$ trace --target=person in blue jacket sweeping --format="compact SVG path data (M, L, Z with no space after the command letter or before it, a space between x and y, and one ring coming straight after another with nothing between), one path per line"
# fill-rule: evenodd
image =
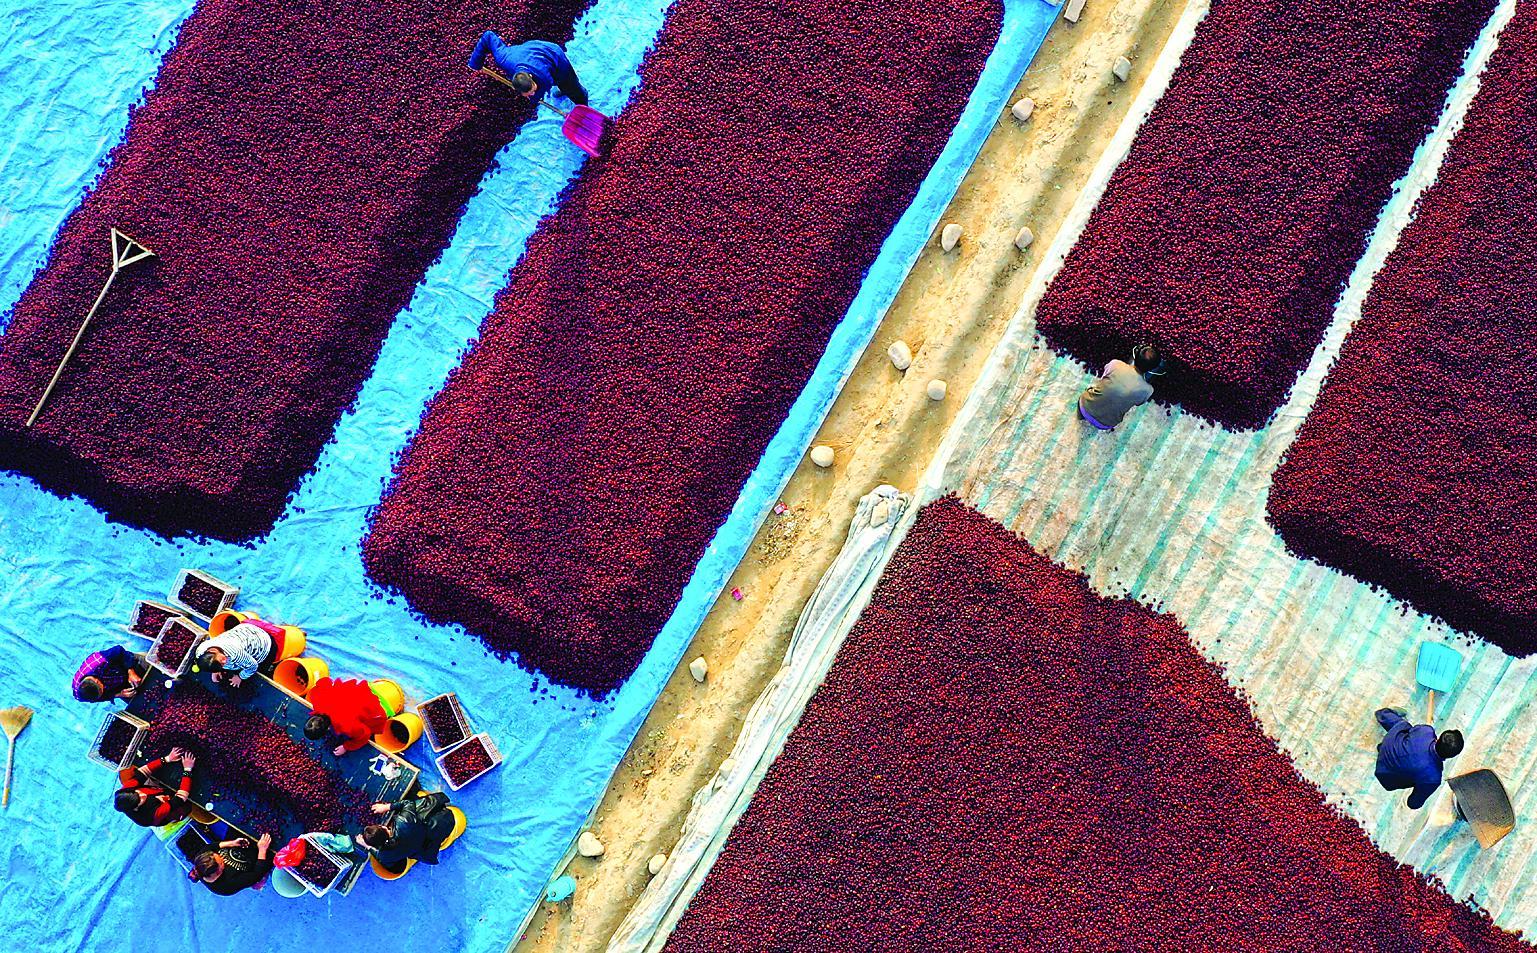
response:
M1458 730L1446 730L1438 737L1432 725L1412 725L1403 709L1382 708L1375 713L1378 724L1387 731L1379 745L1375 777L1389 791L1412 788L1406 805L1413 810L1419 809L1441 783L1443 763L1459 754L1463 748L1463 736Z
M480 70L488 53L498 69L507 75L518 93L536 103L553 86L577 105L588 105L588 95L577 76L564 49L558 44L549 41L533 40L514 45L507 44L494 32L488 30L482 35L469 60L470 70Z

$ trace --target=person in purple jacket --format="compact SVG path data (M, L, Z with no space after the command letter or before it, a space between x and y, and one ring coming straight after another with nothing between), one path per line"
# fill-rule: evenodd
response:
M144 654L132 653L120 646L113 646L105 650L91 654L73 677L72 692L75 699L84 702L103 702L115 699L130 699L135 696L141 683L148 674L149 667Z
M1443 763L1459 754L1463 748L1463 736L1458 730L1446 730L1438 736L1431 724L1412 725L1403 709L1382 708L1376 712L1376 720L1387 733L1379 744L1375 776L1386 790L1412 789L1406 805L1413 810L1419 809L1442 782Z
M579 80L564 49L556 43L539 40L533 40L514 45L506 44L495 32L487 30L480 38L469 60L470 70L480 70L488 53L500 71L506 74L517 92L536 103L553 86L577 105L588 105L588 95Z

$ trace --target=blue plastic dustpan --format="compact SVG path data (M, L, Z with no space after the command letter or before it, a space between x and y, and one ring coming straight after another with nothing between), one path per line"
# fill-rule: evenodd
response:
M1416 677L1419 684L1432 691L1449 692L1455 685L1459 675L1463 656L1459 652L1444 644L1432 642L1422 642L1419 650Z

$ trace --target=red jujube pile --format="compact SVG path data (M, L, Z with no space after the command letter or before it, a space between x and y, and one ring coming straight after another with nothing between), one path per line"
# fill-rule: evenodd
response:
M1344 5L1328 0L1214 0L1160 102L1151 113L1037 312L1039 329L1048 342L1098 368L1111 358L1127 359L1132 346L1152 342L1173 353L1170 373L1158 379L1158 397L1229 427L1261 427L1281 404L1321 339L1338 299L1390 192L1439 114L1467 51L1496 4L1491 0L1365 0Z
M1379 273L1337 363L1271 485L1268 516L1292 550L1334 566L1521 656L1537 651L1537 366L1530 349L1537 336L1537 146L1532 137L1537 111L1531 79L1537 72L1537 1L1521 0L1482 78L1479 92L1433 186L1419 199L1416 217Z
M948 498L928 507L896 554L871 602L672 937L669 953L880 950L989 951L1390 951L1394 953L1531 949L1377 849L1357 824L1333 810L1258 726L1245 703L1191 644L1175 620L1132 602L1099 597L1079 575L1056 566L992 521ZM1368 707L1362 707L1363 730L1375 730Z
M387 0L200 0L103 173L56 238L47 265L24 294L0 343L0 465L26 473L53 491L82 494L114 518L158 530L240 540L269 530L371 368L391 323L442 249L497 152L532 114L531 105L465 67L481 31L565 41L589 0L465 0L448 4ZM110 227L118 227L158 255L121 272L34 428L23 423L107 276Z
M358 831L371 820L369 799L319 762L307 748L262 714L219 697L190 678L182 678L156 714L146 745L150 751L168 751L173 745L189 749L198 756L197 769L204 779L203 789L216 794L214 810L254 834L271 833L279 837L313 831ZM240 815L226 814L220 803L234 798L240 802ZM297 830L286 819L290 817L299 825Z
M856 294L866 271L949 137L1001 27L999 0L849 0L677 0L642 70L643 84L612 130L609 155L589 163L557 213L540 226L469 356L433 401L379 511L363 552L369 573L435 622L459 623L557 681L602 694L633 673Z

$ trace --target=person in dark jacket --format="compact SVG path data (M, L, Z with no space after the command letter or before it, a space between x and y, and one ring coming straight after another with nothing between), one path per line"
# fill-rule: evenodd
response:
M1403 709L1382 708L1376 712L1377 721L1387 734L1379 744L1375 776L1386 790L1412 789L1406 805L1411 809L1418 810L1442 782L1443 763L1459 754L1463 748L1463 736L1458 730L1446 730L1438 736L1431 725L1411 725Z
M367 826L359 840L385 868L394 873L401 873L412 859L436 866L441 845L452 831L456 819L448 809L450 800L444 792L425 793L419 792L417 796L389 803L376 803L371 807L375 814L387 815L380 823Z
M192 781L191 773L195 764L194 755L180 748L172 747L165 758L157 758L140 767L128 767L120 770L120 787L114 797L114 807L142 827L157 827L177 822L189 816L193 806L190 800ZM175 792L155 773L168 763L179 763L182 772Z
M495 32L487 30L480 38L469 60L470 70L480 70L485 57L489 54L497 67L507 75L517 92L536 103L553 86L577 105L588 105L588 95L578 78L564 49L556 43L534 39L517 45L506 44Z
M73 695L77 700L87 702L100 702L134 697L142 680L148 675L149 667L145 655L132 653L121 646L113 646L103 651L92 653L76 673L72 683Z
M194 868L189 878L199 880L212 892L222 896L229 896L260 883L272 870L271 848L272 838L270 834L262 834L253 846L248 838L240 837L222 841L199 851L190 858Z

